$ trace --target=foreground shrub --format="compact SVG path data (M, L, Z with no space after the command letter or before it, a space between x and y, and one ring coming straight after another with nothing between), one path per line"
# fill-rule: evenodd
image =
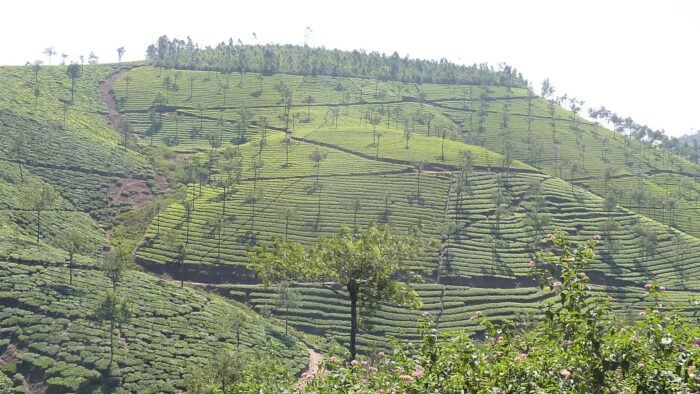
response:
M529 264L534 276L539 278L542 290L556 293L556 301L545 311L543 320L529 327L507 324L495 326L478 312L471 319L479 319L484 327L483 340L476 341L464 332L439 333L429 314L424 313L421 323L422 340L416 343L392 343L393 351L386 355L380 353L372 362L353 360L345 363L332 356L317 376L312 376L300 390L304 392L325 393L354 393L365 392L388 393L522 393L688 393L700 391L700 379L696 371L700 362L700 330L663 303L665 288L653 282L644 286L655 301L654 305L641 313L637 321L624 321L611 311L611 298L592 292L585 270L596 257L594 250L600 237L574 246L562 234L550 235L550 252L540 252Z

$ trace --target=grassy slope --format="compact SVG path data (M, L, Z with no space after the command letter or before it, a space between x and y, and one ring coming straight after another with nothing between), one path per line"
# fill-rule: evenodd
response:
M209 151L206 132L219 129L216 118L223 117L224 143L242 143L246 179L229 194L220 249L218 231L210 226L222 216L222 189L190 187L196 198L190 229L187 263L202 265L245 265L245 247L286 233L278 212L281 207L292 207L299 213L289 226L289 239L306 243L356 221L351 201L359 198L363 205L356 215L360 226L371 220L387 221L400 227L421 222L428 235L451 242L442 276L450 285L443 294L441 284L426 284L418 288L428 310L444 309L446 327L467 327L471 310L483 309L499 320L521 313L536 312L548 296L532 288L514 288L526 284L527 263L538 241L530 218L539 196L539 212L551 217L551 225L568 231L577 240L602 232L605 236L600 261L592 270L616 287L604 290L615 294L622 312L638 307L633 303L639 284L654 277L676 288L697 289L696 273L700 268L700 241L678 229L695 234L694 189L684 189L674 217L677 229L666 226L671 221L667 212L629 205L629 193L620 200L625 206L606 211L601 197L565 181L570 180L603 196L600 178L608 165L614 177L609 184L629 190L637 167L647 176L642 180L653 194L667 196L667 185L688 181L689 163L644 146L580 119L581 136L577 144L570 113L557 106L555 141L552 137L547 101L532 99L532 150L527 141L527 92L516 89L511 93L509 132L501 131L507 91L498 87L422 85L355 80L344 78L281 76L263 77L261 96L259 75L248 73L239 88L237 76L231 75L225 101L220 83L228 77L217 73L159 70L146 67L132 70L129 98L121 101L121 109L134 124L144 144L167 145L175 131L174 109L179 113L178 126L179 143L170 147L177 151ZM291 129L296 140L290 153L290 167L285 166L285 152L280 131L268 131L268 143L263 150L265 169L255 188L263 191L253 224L249 197L253 187L252 172L246 163L262 137L256 121L263 115L276 130L285 129L275 85L282 80L294 91ZM344 300L328 303L329 291L312 286L303 286L303 302L293 313L294 326L344 341ZM162 240L162 233L172 230L184 238L187 225L182 205L174 203L161 215L160 233L152 226L138 255L148 261L165 264L174 262L174 253ZM398 335L407 327L412 327L416 314L388 305L375 323L376 330L362 336L365 350L380 343L383 333ZM471 179L471 189L458 198L456 176L439 170L457 170L460 150L472 151L477 169ZM220 285L231 296L262 306L273 303L274 291L240 285ZM164 117L164 127L153 135L149 133L148 109L158 91L168 98L169 113ZM320 216L318 208L318 190L313 189L315 170L307 155L317 145L329 155L320 168L322 188ZM427 124L408 119L413 135L406 150L403 116L421 111L435 116L429 137ZM372 127L363 119L366 111L383 111L379 149L373 143ZM514 143L512 171L508 176L500 174L504 140ZM241 138L235 124L242 106L249 110L250 125ZM488 98L483 133L478 132L480 96L485 90ZM657 243L651 252L645 252L640 228L656 235ZM452 126L442 158L442 140L434 135L438 124ZM421 174L421 194L417 194L418 174L410 163L429 162L431 171ZM418 262L434 275L439 266L435 253ZM179 89L166 91L162 81L177 74ZM504 195L504 205L509 207L498 221L496 195ZM117 97L124 97L126 85L123 79L114 87ZM418 89L427 93L427 100L422 106L418 101ZM337 126L329 106L339 106ZM315 103L309 106L302 102L307 95L314 95ZM690 294L680 290L676 295L679 301ZM532 194L533 185L539 185L540 194ZM235 283L239 278L219 278ZM523 161L541 169L541 174ZM466 145L465 140L482 146ZM628 207L649 217L640 216Z
M97 83L115 71L115 66L86 67L83 77L77 79L74 103L70 103L70 81L65 74L65 67L42 67L38 75L39 97L34 96L35 81L33 71L27 67L0 67L0 153L0 170L3 179L0 183L0 192L4 197L3 209L0 213L0 231L7 236L0 244L0 255L33 260L58 260L61 256L49 246L56 234L75 225L94 240L96 252L102 246L108 215L120 207L108 208L109 198L106 190L119 178L127 174L148 177L148 163L138 154L121 150L117 144L119 136L111 130L104 120L104 107L97 93ZM36 221L29 208L27 196L42 185L46 185L55 189L60 196L59 200L43 214L45 223L40 246L34 246L30 240L36 236ZM23 135L25 143L20 155L13 148L13 140L19 135ZM21 159L25 182L21 181L19 163Z
M105 243L107 217L123 207L111 205L107 190L121 178L129 176L150 180L150 166L145 158L132 151L125 152L119 145L121 138L105 121L106 110L97 93L97 83L116 71L116 66L86 66L83 78L76 79L75 103L63 106L70 94L70 81L65 75L65 67L42 67L38 77L40 94L35 103L33 71L23 67L0 67L0 198L0 349L0 353L16 348L20 351L17 359L2 359L5 372L16 369L24 375L15 377L15 384L47 384L50 392L98 391L103 380L100 371L106 365L108 354L105 326L89 320L90 310L110 285L100 271L76 270L73 286L67 286L67 269L51 265L47 267L30 262L64 262L68 254L50 245L57 235L70 229L76 229L90 238L94 246L94 255L75 257L78 263L88 265L98 264L97 253ZM183 374L188 363L204 365L223 349L234 350L232 333L220 334L220 318L242 308L227 301L146 274L133 272L118 290L132 305L135 317L123 329L117 348L117 361L125 388L132 391L175 392L182 387ZM249 312L252 319L242 334L242 346L265 349L289 361L293 370L299 371L306 363L306 351L300 343L283 335L281 330ZM36 245L36 214L28 205L27 196L43 186L53 188L60 194L55 204L42 214L42 241ZM17 154L12 149L12 139L21 132L26 141L21 157L24 180L21 179ZM29 261L21 264L6 261L6 256L12 260Z
M100 372L106 368L109 360L108 324L100 324L90 318L91 310L112 285L100 271L76 270L72 287L68 285L68 271L63 268L24 265L2 262L0 266L0 348L5 350L10 344L21 351L16 360L16 369L28 379L40 377L48 383L48 388L57 392L89 392L100 389L103 380ZM222 331L222 318L238 307L222 298L206 294L144 273L131 272L116 292L129 300L133 315L131 321L123 325L115 346L115 360L119 368L124 390L143 392L177 392L189 365L205 365L224 350L236 351L235 333ZM293 370L301 370L306 364L305 348L292 338L285 339L283 328L271 325L249 310L250 320L242 331L241 347L262 349L287 360Z

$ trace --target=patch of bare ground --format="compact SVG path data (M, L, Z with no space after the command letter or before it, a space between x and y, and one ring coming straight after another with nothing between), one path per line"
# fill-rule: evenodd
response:
M23 383L25 393L30 394L43 394L47 392L48 387L44 379L43 371L37 371L33 370L24 376ZM18 348L13 344L9 344L5 350L0 356L0 367L3 367L8 364L12 364L20 361L20 357L24 350Z
M324 371L320 370L320 366L324 359L324 356L313 349L309 348L308 350L309 356L309 360L308 365L306 371L302 373L301 377L294 387L298 390L304 388L308 383L308 381L318 374L324 374Z
M141 208L152 198L153 194L146 181L132 178L123 178L116 183L111 185L108 190L108 193L110 197L110 207L126 204L135 209Z

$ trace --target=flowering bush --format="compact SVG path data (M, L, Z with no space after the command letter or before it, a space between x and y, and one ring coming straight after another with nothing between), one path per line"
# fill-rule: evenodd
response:
M645 289L657 301L634 322L624 321L611 311L610 297L599 297L590 290L588 276L584 271L596 257L595 250L599 237L573 246L563 234L550 234L551 252L540 252L528 264L534 276L539 278L543 291L555 292L557 299L544 313L544 318L533 327L510 325L495 326L479 312L473 314L486 328L482 340L474 340L465 332L439 333L429 314L423 314L421 318L422 340L416 343L392 343L393 352L387 356L383 354L365 363L354 360L344 363L336 357L331 358L322 371L300 389L305 392L324 393L436 393L574 392L579 393L679 393L700 392L700 379L697 368L700 364L700 330L672 310L665 310L661 302L666 288L650 282Z

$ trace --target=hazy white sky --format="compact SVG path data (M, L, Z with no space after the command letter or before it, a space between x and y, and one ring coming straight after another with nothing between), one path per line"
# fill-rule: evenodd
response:
M94 50L102 62L117 61L116 47L125 46L125 60L143 59L147 46L163 34L180 39L189 36L201 45L214 45L231 37L253 44L252 32L257 33L258 43L303 43L305 27L311 26L310 45L330 48L374 50L423 58L446 58L457 63L510 63L532 81L538 93L542 78L549 77L559 93L586 100L586 106L604 106L654 128L664 128L670 135L680 135L700 128L700 25L700 1L690 0L582 0L578 1L558 0L405 1L356 0L343 2L290 0L216 1L210 0L172 1L75 1L35 0L4 2L0 24L0 64L20 64L37 59L48 61L42 50L52 45L59 54L52 59L52 65L60 62L60 53L67 53L73 60Z

